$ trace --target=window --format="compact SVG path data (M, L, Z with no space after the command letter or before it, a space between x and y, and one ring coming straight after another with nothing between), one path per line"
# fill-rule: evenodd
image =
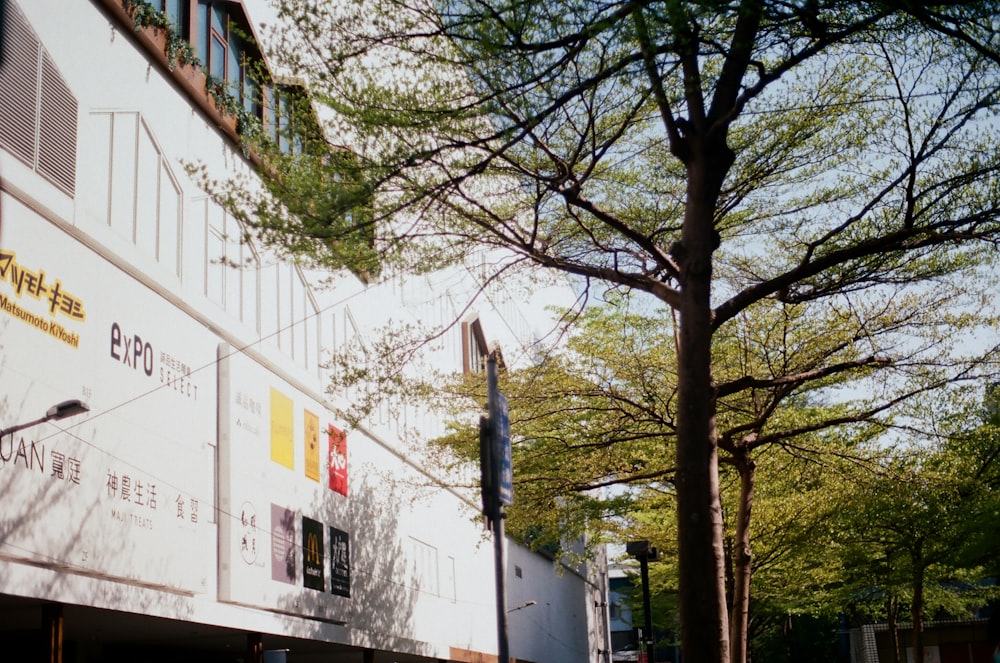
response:
M166 14L171 24L177 33L183 35L186 31L189 19L188 15L189 7L189 3L185 0L162 0L163 6L161 10Z
M462 361L464 374L485 372L485 363L489 352L480 321L477 318L468 322L463 322L461 328L463 348Z
M77 101L23 14L15 3L7 3L7 20L3 27L5 55L4 64L0 71L0 145L63 191L72 196L76 189Z
M214 201L206 198L204 219L206 224L206 281L205 294L213 301L221 306L230 314L256 331L259 325L258 306L259 276L260 267L258 257L249 244L243 241L243 230L241 224Z
M279 147L280 151L286 154L301 154L304 150L305 143L303 133L297 125L302 123L305 100L304 93L298 88L290 86L280 86L274 85L269 87L267 94L268 103L263 109L265 124L269 138Z
M177 34L186 38L189 31L189 24L190 0L146 0L146 2L156 10L162 12L167 18L173 29Z
M254 72L250 62L260 61L259 55L249 41L251 32L247 19L238 7L233 7L228 3L211 0L198 0L192 35L181 33L185 38L189 38L206 72L231 96L245 109L261 118L260 84L253 80ZM172 0L183 5L185 0ZM183 16L183 9L178 13Z
M212 93L225 92L246 112L260 120L272 140L287 154L301 154L305 148L308 136L315 132L317 121L306 101L307 97L298 86L280 86L272 83L259 50L253 39L251 25L241 5L230 0L146 0L154 9L164 14L178 36L188 41L206 73L212 78Z
M438 548L410 536L411 549L413 556L413 575L416 589L431 595L439 595L440 589L440 581L438 563Z
M180 252L181 188L162 149L144 118L136 111L96 111L87 116L89 127L85 148L91 167L82 172L82 189L81 202L88 216L112 229L120 236L156 260L172 274L180 276Z

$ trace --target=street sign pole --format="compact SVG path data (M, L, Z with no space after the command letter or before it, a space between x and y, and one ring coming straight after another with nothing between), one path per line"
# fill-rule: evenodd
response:
M501 485L510 478L501 475L510 473L509 464L510 453L509 435L506 440L501 439L507 432L507 416L505 400L498 390L496 358L492 353L486 361L487 383L488 421L490 459L484 473L488 472L491 495L484 506L492 512L486 515L491 520L494 540L496 600L498 643L498 663L510 663L507 627L507 611L506 604L504 504L509 504L510 493ZM505 454L507 459L505 469L501 472ZM500 498L505 491L506 502Z

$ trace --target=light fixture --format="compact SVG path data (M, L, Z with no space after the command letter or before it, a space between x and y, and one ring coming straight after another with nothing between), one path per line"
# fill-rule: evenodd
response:
M511 613L537 604L537 601L533 600L530 600L516 607L507 610L507 613Z
M637 558L640 563L641 585L643 602L644 624L640 638L640 663L648 663L653 660L653 651L654 641L652 629L648 567L648 561L658 561L658 552L656 548L650 545L650 541L631 541L626 544L626 553Z
M15 425L0 431L0 438L7 435L48 421L65 419L65 418L88 412L90 408L85 402L78 399L71 399L56 404L49 408L43 417L26 423Z

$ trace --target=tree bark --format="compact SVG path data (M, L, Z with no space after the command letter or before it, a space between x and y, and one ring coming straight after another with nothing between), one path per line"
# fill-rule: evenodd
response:
M711 342L712 314L710 297L712 276L712 254L718 242L713 225L715 208L722 180L732 162L731 155L722 138L717 145L697 145L688 164L687 198L680 247L675 247L675 257L681 265L677 436L676 455L677 466L676 483L678 518L678 559L682 654L684 660L702 663L729 663L729 638L725 591L722 511L719 490L715 392L711 369Z
M736 463L740 479L740 489L737 508L735 539L733 553L733 574L734 578L730 627L731 663L746 663L748 659L748 639L750 584L752 573L752 555L750 535L750 522L754 496L755 474L755 463L746 449L741 447Z
M890 597L888 601L888 623L893 647L892 648L893 663L900 663L901 647L897 616L898 612L896 600Z
M924 659L923 633L924 629L923 591L924 587L924 566L919 554L914 554L914 581L911 608L913 655L914 663L922 663Z

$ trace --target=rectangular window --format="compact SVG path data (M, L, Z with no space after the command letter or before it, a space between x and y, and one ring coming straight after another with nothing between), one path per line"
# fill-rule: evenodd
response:
M226 45L222 38L213 32L211 36L208 69L210 75L219 81L224 81L226 78Z
M209 17L210 6L207 1L203 0L198 3L195 26L196 32L196 38L192 40L194 46L196 50L196 56L201 60L203 65L207 67L209 63L209 40L210 36Z
M292 346L291 342L290 317L292 308L290 295L291 291L291 267L284 263L279 263L278 269L277 288L278 297L277 304L277 340L279 349L290 354Z
M252 75L248 72L244 72L243 83L243 108L249 113L258 118L262 117L262 103L260 86L254 80Z
M167 168L161 170L160 181L160 191L159 230L157 259L172 274L180 276L180 227L181 193L179 185Z
M241 100L243 92L242 75L242 48L236 35L230 30L228 45L228 55L226 75L229 93L234 99Z
M411 549L413 554L413 565L415 585L418 590L431 595L440 595L440 581L438 563L438 548L410 536Z
M485 368L485 363L488 353L488 349L481 323L478 318L469 322L463 322L461 326L463 349L462 360L463 372L467 374L483 372Z
M137 180L136 207L137 213L135 235L135 242L138 248L151 257L157 256L159 198L161 170L161 161L160 154L145 123L141 122L137 151Z
M190 291L205 295L206 257L206 240L208 209L210 202L209 198L200 198L190 202L190 213L185 216L183 233L185 242L183 252L183 270L182 279Z
M245 257L240 269L241 279L241 304L240 317L243 323L255 332L259 332L259 305L258 298L260 274L259 260L250 245L244 245Z
M276 86L269 86L267 91L266 124L267 134L271 141L277 143L278 139L278 94Z
M278 292L279 270L280 263L273 263L261 267L260 272L260 329L261 337L272 342L277 342L278 320L277 316L278 308Z
M221 36L225 34L228 20L224 8L217 4L212 7L211 16L211 30Z
M306 289L294 266L291 270L292 274L291 289L291 301L292 307L291 314L292 336L292 356L301 365L305 365L306 345Z
M225 309L234 317L239 319L241 315L242 299L242 271L244 263L244 255L250 248L242 242L240 228L238 222L227 213L225 217L225 255L223 261L225 293Z
M139 117L137 113L116 113L113 118L113 131L111 139L112 149L112 189L110 219L111 227L122 237L131 242L135 242L135 227L137 138Z
M112 140L113 114L101 112L90 115L90 129L80 132L84 142L81 146L82 153L88 155L88 167L81 169L81 190L85 208L92 218L105 225L110 224L110 201L112 186Z
M163 0L162 10L166 15L175 32L186 37L187 14L186 10L190 3L186 0Z
M225 306L226 249L225 222L223 211L216 203L208 202L208 217L206 259L206 289L205 293L209 299L220 305Z
M305 343L305 349L304 364L306 369L314 372L317 371L320 363L318 342L320 337L321 329L319 312L307 288L306 295L306 319L304 323Z
M210 75L221 81L227 81L228 21L228 14L221 5L213 5L211 9L210 42L209 60L207 64Z
M287 94L280 94L278 97L278 119L279 123L278 130L278 144L281 151L286 154L290 154L292 149L290 120L291 116L291 103Z

